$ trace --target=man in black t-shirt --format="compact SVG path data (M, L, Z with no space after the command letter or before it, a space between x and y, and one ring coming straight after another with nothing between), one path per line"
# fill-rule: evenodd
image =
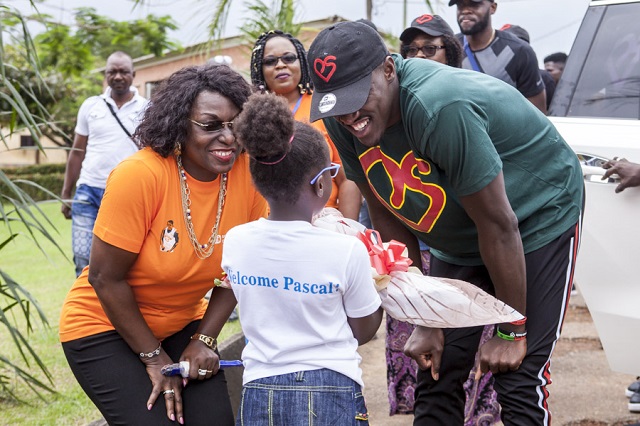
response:
M536 107L546 114L546 98L545 87L539 71L535 53L529 45L510 33L493 29L491 23L491 15L497 10L497 4L492 0L449 0L449 6L457 5L457 19L461 32L458 36L464 47L462 67L485 73L504 81L516 88Z
M546 98L546 105L548 110L554 93L556 85L556 81L550 73L550 72L545 69L539 69L540 75L543 80L545 86ZM530 39L528 31L518 25L506 24L500 28L500 31L506 31L511 33L528 44L530 44Z

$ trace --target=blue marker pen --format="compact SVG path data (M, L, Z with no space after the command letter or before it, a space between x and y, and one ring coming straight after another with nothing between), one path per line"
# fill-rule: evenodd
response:
M178 363L170 364L166 365L161 368L161 374L168 376L174 376L179 375L185 378L189 378L189 366L190 366L188 361L182 361Z
M190 365L188 361L180 361L182 362L165 365L161 369L161 374L168 376L174 376L179 375L185 378L189 378L189 369ZM242 366L243 364L241 360L220 360L220 368Z

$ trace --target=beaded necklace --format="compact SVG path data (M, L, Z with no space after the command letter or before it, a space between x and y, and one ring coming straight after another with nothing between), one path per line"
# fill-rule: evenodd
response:
M179 174L183 214L189 238L194 248L197 257L201 259L206 259L213 253L215 241L218 235L221 216L226 195L227 173L221 175L218 205L215 224L212 230L211 236L205 244L201 244L195 235L190 208L191 204L189 188L187 184L187 177L181 161L181 157L179 154L176 158Z

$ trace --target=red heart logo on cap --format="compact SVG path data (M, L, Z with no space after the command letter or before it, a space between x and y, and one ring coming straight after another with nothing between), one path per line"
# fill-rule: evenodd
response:
M337 67L333 61L337 59L335 56L330 55L323 58L325 59L316 58L314 62L314 72L323 80L328 83L332 76L335 72Z
M433 20L433 16L428 14L424 14L416 19L416 22L420 24L423 24L432 20Z

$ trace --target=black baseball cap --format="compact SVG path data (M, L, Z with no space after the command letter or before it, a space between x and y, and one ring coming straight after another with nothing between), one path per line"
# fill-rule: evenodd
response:
M461 0L450 0L449 2L449 6L452 6L458 3ZM479 3L483 1L484 0L471 0L477 3ZM493 0L489 0L487 1L494 2L494 0Z
M405 29L400 36L400 40L404 43L410 42L417 34L421 32L431 36L438 37L447 34L453 36L454 33L450 26L445 22L443 18L437 15L423 14L412 21L411 26Z
M388 50L382 39L376 31L368 25L357 22L340 22L321 31L311 45L308 51L308 61L314 89L310 114L310 120L314 121L323 118L352 113L360 109L365 103L368 97L371 85L371 74L380 65L389 54Z
M377 31L377 27L372 21L367 19L362 18L355 21L356 22L365 24Z
M517 37L522 40L528 43L530 43L530 37L528 31L518 25L506 24L500 28L500 31L503 31L510 32Z

